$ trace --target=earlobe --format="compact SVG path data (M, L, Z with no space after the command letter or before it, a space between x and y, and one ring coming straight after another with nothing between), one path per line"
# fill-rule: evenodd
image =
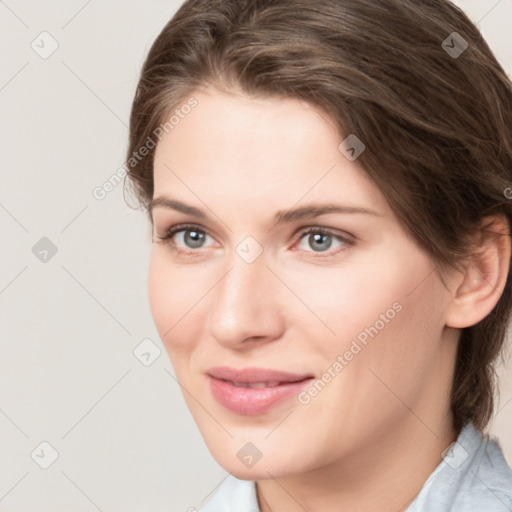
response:
M464 265L463 271L458 274L459 278L454 284L451 290L452 298L446 313L446 326L454 328L461 328L473 326L487 316L493 309L499 300L504 289L509 271L511 256L511 246L510 229L506 217L498 215L491 217L487 217L473 240L475 251Z

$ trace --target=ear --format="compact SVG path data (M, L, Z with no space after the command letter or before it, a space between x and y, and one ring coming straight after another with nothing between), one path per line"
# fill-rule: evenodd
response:
M462 328L474 325L486 317L493 309L500 298L506 284L511 258L511 249L510 228L506 217L502 215L496 215L484 219L478 232L474 235L473 240L475 251L464 265L464 268L451 283L450 290L452 297L445 313L445 319L447 327Z

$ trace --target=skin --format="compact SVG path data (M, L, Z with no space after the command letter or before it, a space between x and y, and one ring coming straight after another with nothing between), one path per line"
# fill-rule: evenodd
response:
M343 138L329 118L303 102L288 98L251 98L239 91L226 94L213 88L193 94L199 104L158 143L154 163L154 198L164 195L206 211L205 219L157 205L152 211L153 241L149 272L148 291L153 318L183 390L185 400L212 455L224 469L240 479L256 480L261 511L402 510L411 502L458 433L453 430L449 399L459 328L475 324L492 310L504 287L510 255L509 237L487 245L482 259L457 272L446 273L446 288L434 270L430 259L404 231L379 189L368 179L358 161L350 161L337 149ZM350 346L360 332L374 324L397 301L402 309L305 405L293 398L256 417L229 412L212 397L205 372L212 366L261 367L315 375L318 379ZM274 213L297 206L327 202L373 209L378 215L334 213L274 226ZM206 233L201 246L193 245L182 230L164 243L157 238L179 223L191 223ZM248 264L235 250L248 235L254 238L264 252L253 262ZM323 252L303 229L322 226L333 232L330 248ZM262 458L249 469L238 459L237 452L249 441L262 453ZM341 241L337 236L352 240L353 244ZM177 254L176 246L188 252Z

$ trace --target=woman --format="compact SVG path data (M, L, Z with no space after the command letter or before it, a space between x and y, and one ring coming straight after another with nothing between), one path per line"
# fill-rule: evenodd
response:
M507 195L512 179L512 86L479 32L461 11L445 0L319 0L191 0L184 3L153 44L143 68L132 108L127 162L132 186L153 227L153 245L149 273L149 298L153 317L191 412L212 455L229 475L203 508L204 512L294 511L425 511L512 510L512 473L498 444L483 434L493 412L493 364L502 349L512 302L510 230L512 207Z

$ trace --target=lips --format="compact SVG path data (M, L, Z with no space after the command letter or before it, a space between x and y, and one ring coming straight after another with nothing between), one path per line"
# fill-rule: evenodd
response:
M245 382L238 382L228 381L236 387L247 388L255 389L258 388L275 387L281 384L283 384L282 383L278 381L260 382L253 383Z
M210 390L214 398L224 407L232 412L245 415L255 415L262 414L278 404L295 395L313 379L312 375L297 374L269 369L255 368L238 369L226 367L215 367L208 370Z

